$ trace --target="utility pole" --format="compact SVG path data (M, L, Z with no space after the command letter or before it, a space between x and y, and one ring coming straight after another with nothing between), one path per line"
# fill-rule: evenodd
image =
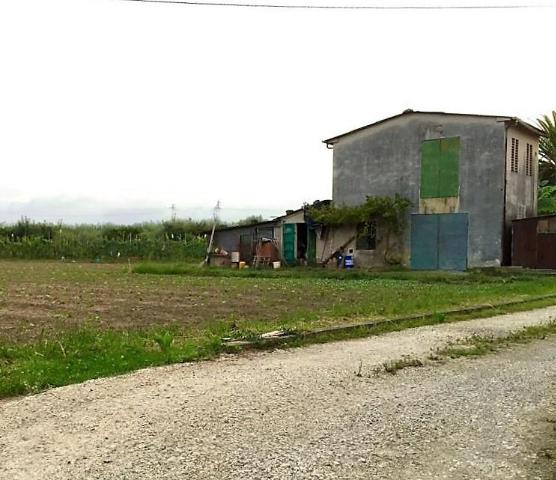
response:
M212 249L212 247L214 236L216 226L218 219L218 213L221 207L220 206L220 202L218 199L216 206L214 207L213 214L213 223L209 244L207 250L207 254L203 263L205 265L207 265L209 261L209 256Z

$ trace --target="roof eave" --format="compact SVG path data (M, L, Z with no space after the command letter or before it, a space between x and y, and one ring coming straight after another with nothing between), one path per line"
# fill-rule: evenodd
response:
M257 227L274 225L278 222L287 217L298 213L304 210L304 208L299 208L283 215L267 220L250 224L242 225L234 225L218 229L215 229L215 232L219 232L232 230L236 229ZM203 233L209 233L213 230L209 230Z
M525 129L538 136L543 136L544 132L538 128L524 121L517 117L513 117L507 120L506 119L506 124L512 122L516 125Z
M440 115L459 116L478 117L498 119L505 122L511 121L515 121L524 128L537 135L541 135L544 133L534 126L516 117L496 115L468 114L463 113L423 111L416 111L408 109L401 113L347 132L322 141L329 148L333 147L340 140L346 137L359 132L368 128L373 127L402 116L416 114Z
M415 112L407 110L401 113L366 125L347 132L328 139L321 141L329 147L331 144L332 146L336 143L341 139L345 137L366 129L383 123L408 114L415 113Z

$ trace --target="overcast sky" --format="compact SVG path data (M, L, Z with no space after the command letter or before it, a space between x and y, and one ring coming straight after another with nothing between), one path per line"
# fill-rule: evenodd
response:
M221 200L223 218L236 218L259 212L268 217L313 200L331 198L332 154L321 140L408 109L521 116L530 122L556 108L556 96L553 86L556 70L552 52L556 9L445 11L378 11L286 10L152 4L109 0L5 0L0 3L0 130L0 221L12 221L24 214L39 219L79 222L157 220L170 217L170 204L175 204L179 216L207 216L217 200ZM407 1L373 0L365 4L408 5ZM347 0L330 0L327 4L358 4ZM544 5L553 1L521 0ZM469 3L444 0L441 5Z

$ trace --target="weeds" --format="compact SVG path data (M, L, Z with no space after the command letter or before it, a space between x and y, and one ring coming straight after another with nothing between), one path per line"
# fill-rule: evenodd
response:
M420 367L424 365L420 359L407 355L401 356L401 358L382 363L382 364L374 369L374 373L376 374L384 372L394 375L400 370L411 367Z
M446 318L446 314L442 312L438 312L431 315L432 319L433 320L435 324L440 324L445 322L447 317Z
M168 354L174 340L174 336L170 331L165 331L161 333L155 333L153 337L154 341L159 345L161 352Z
M355 373L356 376L358 377L362 377L362 360L360 360L359 364L358 369Z
M485 336L476 334L471 336L449 344L447 346L434 350L427 358L429 361L440 362L447 358L453 359L463 357L477 357L497 352L517 344L527 343L535 340L544 339L549 335L556 334L556 322L554 321L546 324L526 327L520 330L514 332L510 332L507 336L502 336L498 337L490 335ZM405 355L398 359L385 362L373 369L374 374L380 374L384 372L394 375L400 370L412 367L422 367L426 363L420 359Z
M453 343L439 350L437 350L436 355L441 358L444 357L454 358L463 357L471 357L484 355L496 351L501 341L491 336L484 336L474 335L459 342Z
M49 338L45 333L33 341L25 343L0 341L0 397L37 392L45 389L128 372L136 369L173 363L210 359L225 351L230 353L240 351L241 347L229 347L221 338L230 335L230 326L223 323L201 331L177 332L167 330L102 330L94 327L72 330ZM556 322L545 325L530 327L501 338L476 335L432 353L429 359L439 361L443 359L487 354L516 343L523 343L556 333ZM435 320L423 317L403 323L384 322L372 328L362 328L340 333L325 333L312 337L299 336L285 341L281 346L289 347L342 339L380 334L420 326L435 321L453 321L450 317L435 316ZM375 369L375 373L384 372L394 375L403 368L423 366L422 360L409 356L385 363ZM362 377L362 361L354 375ZM253 345L268 349L263 343ZM249 336L240 330L239 336Z
M481 356L504 349L516 344L525 343L540 339L545 339L548 335L552 335L556 333L556 322L553 321L546 324L530 326L501 337L475 335L451 344L436 351L436 356L452 358Z
M90 379L115 375L147 367L212 358L223 351L221 339L207 332L195 338L184 338L178 341L170 331L105 331L93 329L82 329L70 331L53 338L43 338L24 344L0 342L0 397L36 392L49 388L81 382ZM153 343L158 347L153 349Z

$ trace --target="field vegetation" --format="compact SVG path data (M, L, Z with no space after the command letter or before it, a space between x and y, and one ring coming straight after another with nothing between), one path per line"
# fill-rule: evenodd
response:
M310 342L373 334L460 319L466 317L441 313L450 308L519 300L531 301L539 296L556 292L556 277L493 271L478 271L458 274L397 271L384 272L342 271L317 269L241 270L202 268L189 264L138 265L135 271L152 273L132 273L126 265L43 261L0 261L0 396L16 395L93 378L126 372L143 367L208 358L233 349L224 339L255 340L262 333L279 329L301 335L288 343L292 346ZM316 329L359 322L377 320L378 326L335 334L324 334L308 339L301 334ZM425 312L433 315L395 323L381 321ZM533 304L540 305L556 303L556 299L547 298ZM484 315L499 313L502 309L498 308L480 313Z
M205 232L211 229L211 221L176 220L157 223L147 223L131 225L104 224L100 225L70 225L33 222L25 217L13 225L0 225L0 258L39 259L70 259L77 260L114 261L131 259L181 261L202 258L206 249Z

